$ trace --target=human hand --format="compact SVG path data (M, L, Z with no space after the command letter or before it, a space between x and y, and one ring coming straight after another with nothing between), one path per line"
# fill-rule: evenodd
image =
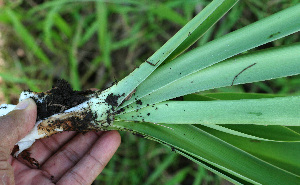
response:
M33 100L29 99L23 101L10 113L0 118L0 184L55 184L53 183L66 185L70 184L74 185L79 184L91 184L100 173L116 151L121 141L118 131L100 132L89 132L84 134L73 132L65 132L57 134L48 138L37 140L30 149L31 156L39 162L40 168L38 169L30 165L25 164L21 159L14 158L10 155L15 144L31 131L36 121L36 106Z

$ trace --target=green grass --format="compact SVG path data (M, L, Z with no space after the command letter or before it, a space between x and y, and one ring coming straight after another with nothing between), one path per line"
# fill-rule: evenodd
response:
M0 10L0 38L6 42L0 49L0 55L4 62L0 63L0 91L5 96L1 97L0 102L17 103L18 95L22 90L30 88L35 91L44 91L49 89L57 79L63 78L69 81L74 89L86 89L94 87L104 89L111 85L115 80L120 80L126 76L157 50L189 20L205 6L209 1L180 0L174 1L157 1L150 3L146 0L138 1L125 1L128 3L121 3L117 0L108 2L57 0L39 4L34 1L19 1L7 2ZM222 179L201 167L175 153L163 146L128 133L122 132L122 144L117 153L94 183L95 184L222 184ZM246 0L240 2L196 43L192 47L203 44L232 31L247 25L299 2L299 0L266 1ZM235 92L268 93L284 95L289 94L300 94L300 76L298 76L217 89L212 92ZM300 41L300 37L298 33L259 47L261 49Z

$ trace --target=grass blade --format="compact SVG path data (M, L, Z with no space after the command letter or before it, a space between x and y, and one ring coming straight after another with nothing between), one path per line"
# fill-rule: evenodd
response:
M17 34L21 39L32 51L36 56L38 58L44 63L49 66L50 66L51 63L47 56L37 44L35 40L30 34L28 30L26 29L17 16L13 11L9 9L5 9L5 11L10 20L13 25L15 30L17 30Z
M170 155L165 159L164 160L160 165L156 167L155 171L152 173L144 184L147 185L153 184L154 182L168 166L170 166L174 160L175 160L177 155L176 154L172 154Z
M73 38L71 47L69 55L70 59L70 77L70 82L74 90L80 90L81 88L79 74L78 70L78 66L77 51L81 36L82 32L82 21L79 20L78 23L75 34Z
M71 38L72 34L72 29L70 25L58 14L55 14L54 17L54 23L56 27L57 25L57 29L58 28L60 32L64 33L68 38Z
M184 180L188 174L191 170L191 169L187 167L188 168L184 168L182 169L173 176L175 177L172 177L172 179L168 181L165 185L174 185L181 184L185 181Z
M54 7L54 8L50 10L46 17L44 24L44 30L43 28L44 34L44 39L45 43L49 49L53 52L56 50L53 44L52 40L51 36L52 38L52 27L54 23L54 17L58 16L57 15L58 10L59 12L60 7Z
M98 2L96 3L97 13L97 22L99 26L98 35L98 39L99 47L103 56L102 58L105 66L108 68L111 68L110 49L110 39L107 22L108 20L108 16L106 4L102 2Z
M184 26L188 21L180 15L180 14L173 10L168 6L160 3L160 4L155 5L150 8L150 11L154 14L156 14L159 18L169 20L167 21L171 21L179 25Z

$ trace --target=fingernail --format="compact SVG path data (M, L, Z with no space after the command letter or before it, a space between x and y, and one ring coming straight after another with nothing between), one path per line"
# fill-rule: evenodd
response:
M22 110L27 108L29 104L29 99L26 99L24 100L20 102L19 101L19 105L18 103L17 106L13 109L16 110Z

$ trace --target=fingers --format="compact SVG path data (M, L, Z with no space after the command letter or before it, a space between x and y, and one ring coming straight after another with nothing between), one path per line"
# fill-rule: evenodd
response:
M0 118L0 168L1 166L0 173L0 181L3 184L14 184L14 175L12 166L9 164L10 160L10 154L15 144L27 134L33 127L35 123L36 119L36 105L32 99L27 99L18 104L13 111L6 115Z
M42 165L41 170L47 171L47 172L53 176L54 176L54 180L56 180L60 178L63 174L76 164L80 159L93 144L99 137L98 133L93 132L89 132L85 134L79 134L71 140L68 144L64 146L51 157Z
M0 147L7 148L10 154L15 144L29 133L33 127L36 121L36 118L37 110L35 102L31 99L25 99L16 106L14 110L7 114L7 115L0 117Z
M103 136L102 137L103 132L89 132L85 134L79 134L71 140L68 144L64 146L56 153L51 157L41 166L41 170L43 170L47 172L50 176L54 176L54 180L56 181L62 177L65 173L77 163L94 144L100 137L101 141ZM120 136L118 132L112 132L114 137L112 138L116 137L114 135ZM118 145L116 148L120 145L118 143Z
M73 138L77 133L73 131L69 131L67 132L59 133L55 135L52 135L51 137L38 140L34 143L30 149L31 154L31 158L32 157L38 161L40 165L43 165L45 161L59 150L59 148L60 148Z
M14 175L12 167L10 166L8 161L9 159L9 155L6 154L6 152L2 153L1 149L0 152L0 184L14 184Z
M106 132L95 142L93 146L88 152L84 154L82 159L73 167L65 173L57 183L58 184L91 184L95 179L102 171L113 155L116 151L120 144L121 140L119 133L116 131L109 131L111 132Z

